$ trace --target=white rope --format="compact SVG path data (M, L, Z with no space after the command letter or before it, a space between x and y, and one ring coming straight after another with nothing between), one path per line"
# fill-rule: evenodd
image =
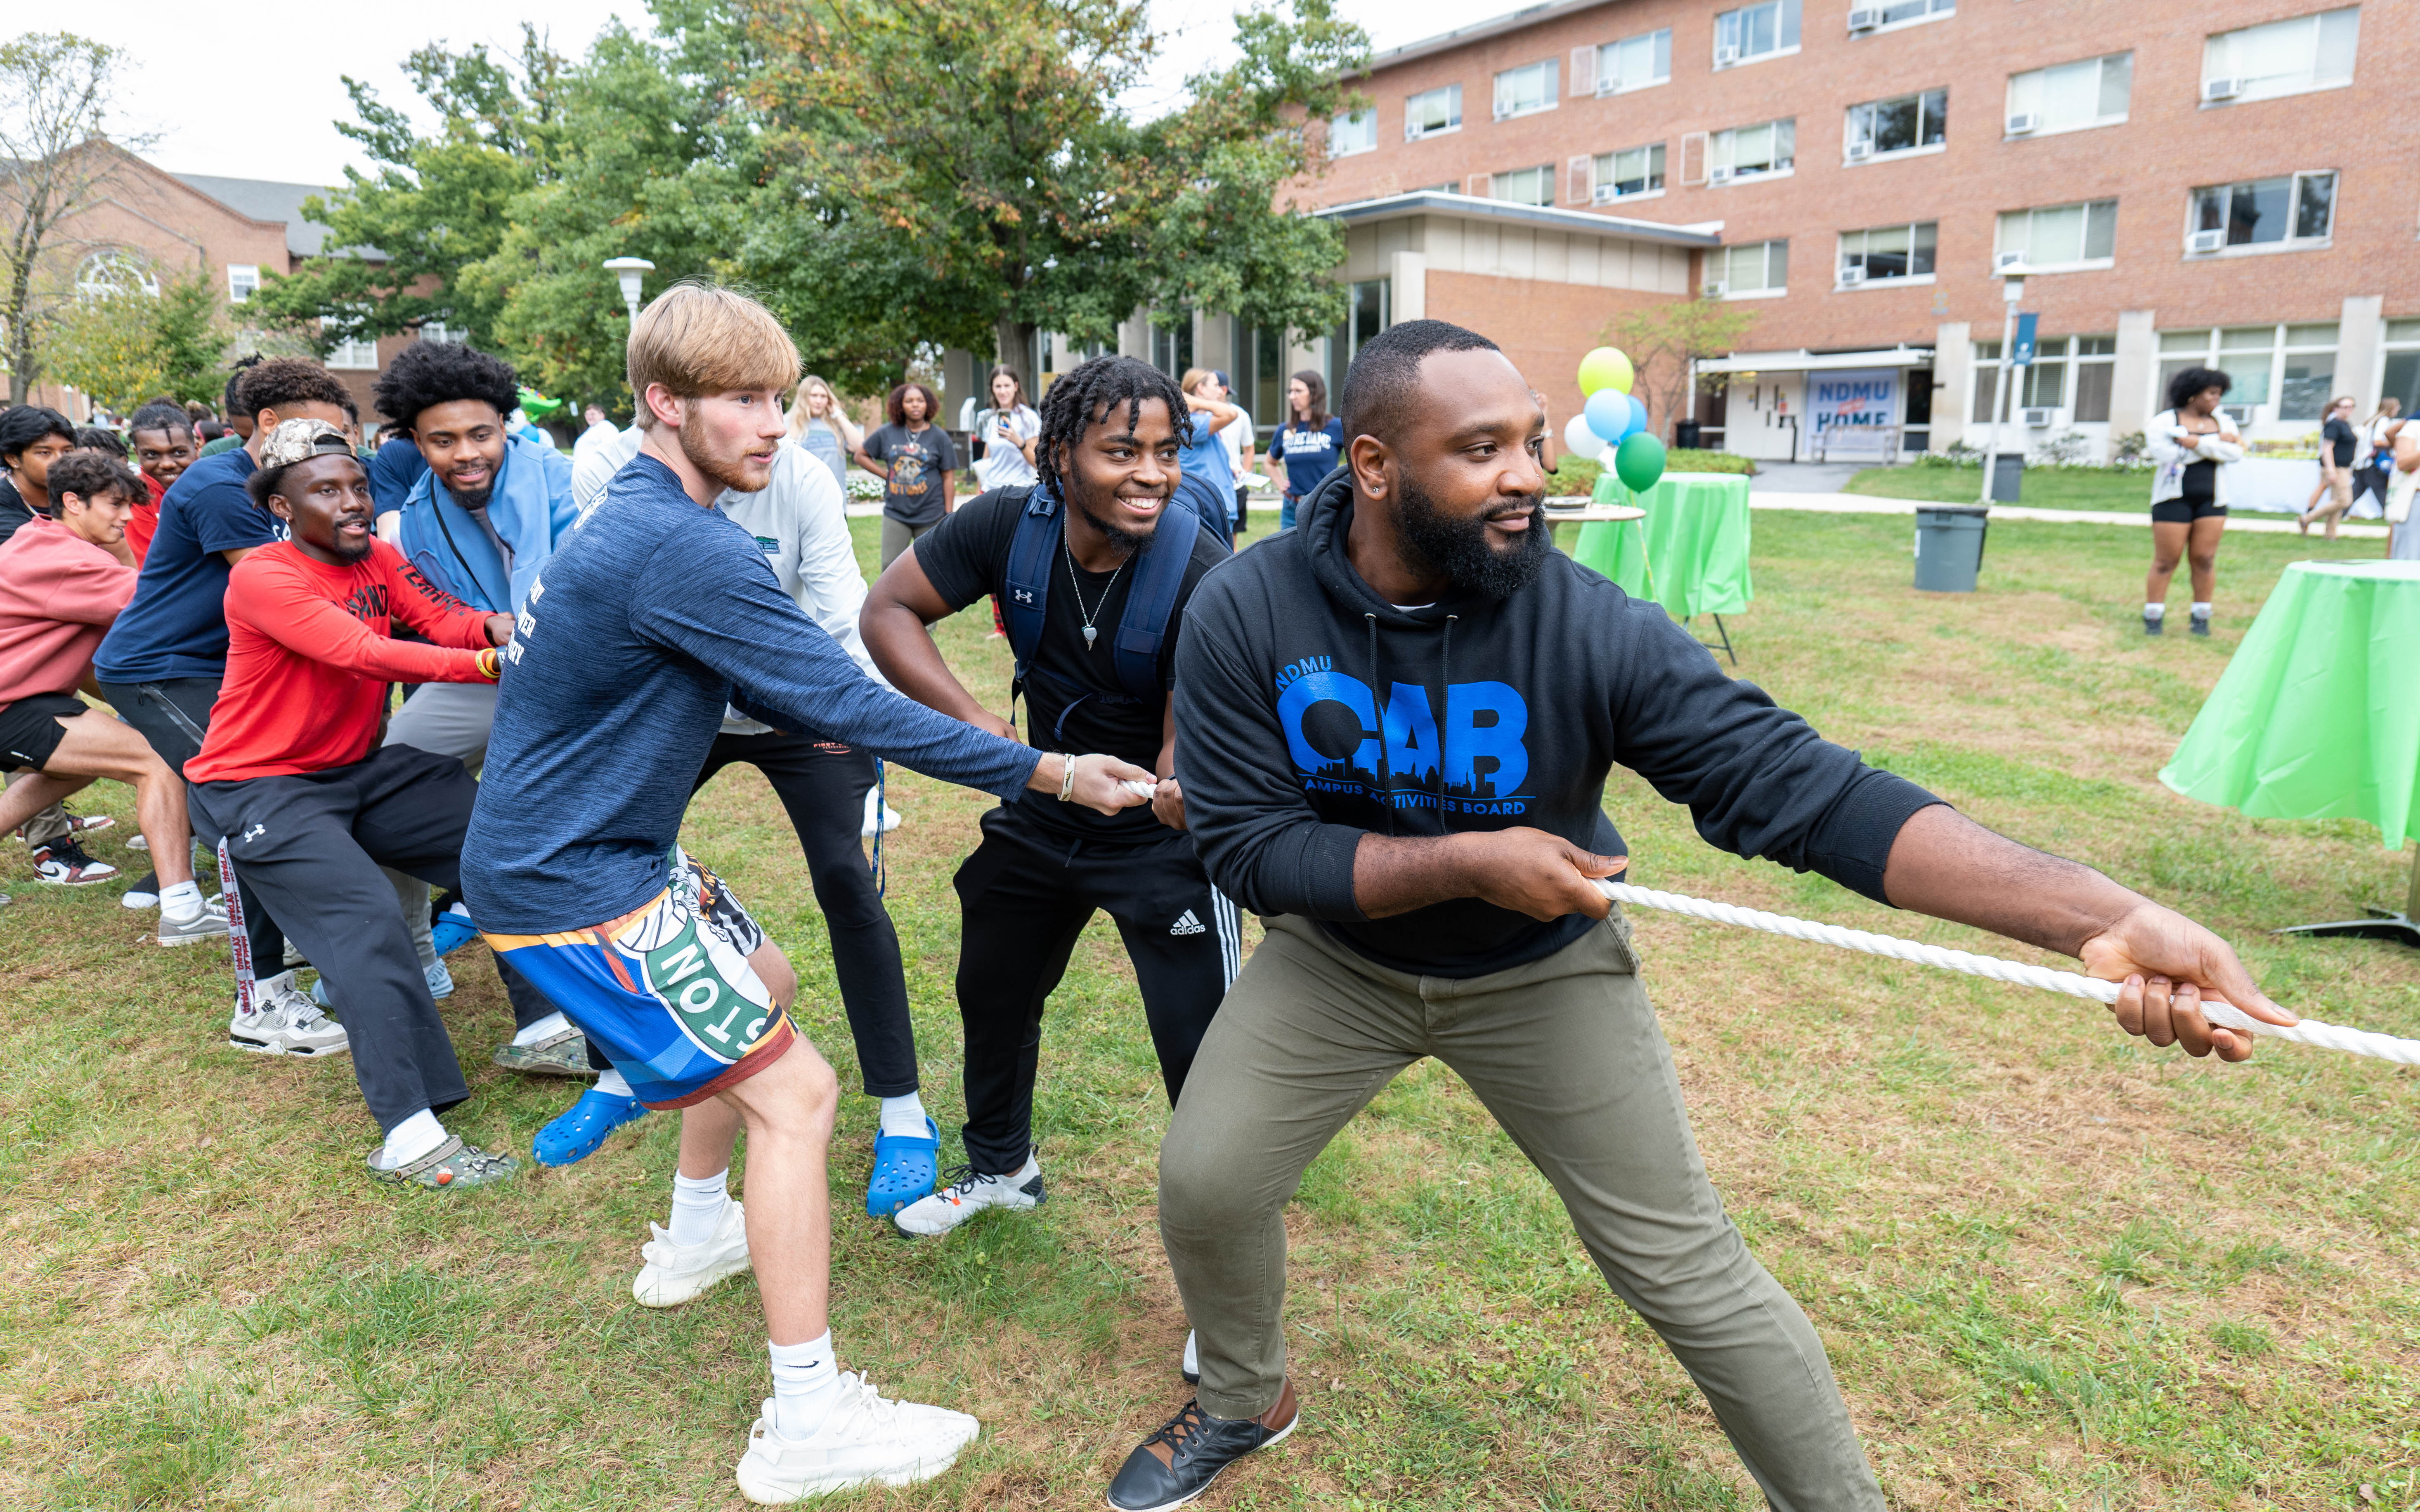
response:
M2090 999L2113 1004L2120 992L2119 984L2067 972L1609 881L1595 884L1613 901L1628 906L1642 906ZM2304 1019L2290 1028L2260 1022L2230 1005L2205 1001L2201 1011L2209 1022L2263 1036L2352 1053L2403 1064L2420 1064L2420 1041Z

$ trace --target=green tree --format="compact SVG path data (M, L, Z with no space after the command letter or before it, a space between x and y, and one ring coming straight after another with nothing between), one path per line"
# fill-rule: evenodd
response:
M199 268L162 281L153 318L155 341L162 372L160 386L145 394L164 393L179 401L220 402L227 374L229 335L220 285Z
M138 288L112 288L85 295L53 313L48 323L46 357L49 377L78 391L112 411L127 414L158 390L165 374L158 331L158 297Z
M1649 402L1650 429L1661 434L1687 406L1692 360L1725 355L1737 347L1756 320L1756 311L1712 296L1647 305L1618 316L1602 334L1625 350L1638 374L1633 392ZM1711 389L1721 384L1718 377L1701 380Z

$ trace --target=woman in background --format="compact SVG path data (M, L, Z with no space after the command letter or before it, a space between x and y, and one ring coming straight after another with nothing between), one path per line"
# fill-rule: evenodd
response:
M845 491L849 455L863 442L862 432L846 416L828 382L810 374L801 379L788 415L789 439L826 464Z
M2354 501L2353 466L2363 439L2350 421L2358 401L2349 395L2335 398L2324 415L2319 455L2320 480L2297 520L2302 533L2307 534L2308 526L2316 520L2325 520L2325 540L2335 541L2339 517L2351 509ZM2319 505L2323 495L2331 499L2325 508Z
M1342 424L1326 410L1327 394L1324 379L1316 371L1306 369L1294 374L1287 390L1288 423L1279 427L1267 450L1267 468L1273 475L1283 463L1280 531L1293 529L1297 503L1342 461Z
M974 464L980 488L985 491L999 487L1031 486L1039 482L1033 453L1042 428L1038 412L1027 402L1019 376L1012 367L994 366L988 379L991 406L977 412L970 434L984 444L985 454Z
M2151 505L2154 559L2147 581L2144 626L2146 636L2162 635L2167 588L2180 559L2189 559L2192 583L2191 634L2206 637L2211 633L2215 559L2227 514L2227 468L2243 457L2240 432L2219 407L2232 381L2225 372L2195 366L2176 374L2167 386L2168 409L2153 419L2148 430L2149 454L2156 469Z
M2396 434L2402 428L2399 399L2391 395L2381 398L2377 409L2362 427L2362 452L2352 475L2352 498L2356 506L2365 494L2374 495L2382 510L2387 501L2389 479L2394 461Z

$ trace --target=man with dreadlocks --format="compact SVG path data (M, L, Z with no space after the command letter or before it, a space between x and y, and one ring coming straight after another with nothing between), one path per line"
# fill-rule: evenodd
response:
M873 587L861 620L864 641L892 686L934 709L1013 739L1016 732L954 677L925 627L992 594L1001 606L1014 653L1032 745L1053 751L1100 750L1150 768L1162 779L1149 811L1076 812L1072 806L1003 805L982 817L983 841L955 874L963 929L956 993L964 1027L967 1165L956 1182L899 1211L892 1220L907 1234L944 1235L985 1207L1032 1208L1046 1197L1031 1126L1043 1009L1096 908L1114 918L1135 968L1170 1100L1179 1094L1197 1048L1240 962L1238 914L1205 876L1186 829L1169 691L1184 605L1203 575L1230 553L1180 499L1179 452L1192 429L1185 396L1164 373L1131 358L1097 357L1054 383L1042 405L1036 486L996 489L961 507L900 556Z

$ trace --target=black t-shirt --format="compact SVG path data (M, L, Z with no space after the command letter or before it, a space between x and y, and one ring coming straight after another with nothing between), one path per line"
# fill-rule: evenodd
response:
M947 511L948 501L942 490L942 474L956 471L959 465L950 433L934 424L913 432L904 424L885 424L867 437L862 447L869 457L886 462L890 470L884 499L885 513L891 518L910 526L923 526L939 520Z
M2322 435L2324 442L2333 443L2333 461L2336 467L2350 467L2353 459L2357 442L2357 435L2351 425L2343 420L2332 418L2323 424Z
M19 528L36 518L39 513L24 501L9 478L0 474L0 543L8 540Z
M1166 697L1136 702L1116 677L1112 646L1134 577L1132 561L1110 573L1091 573L1073 563L1063 538L1048 585L1042 636L1024 689L1027 738L1035 748L1077 753L1102 752L1156 771L1164 733ZM939 597L960 609L990 594L1005 594L1005 572L1028 490L1012 488L989 491L957 509L913 547L914 555ZM1171 833L1142 805L1108 817L1086 808L1031 795L1023 807L1040 823L1085 836L1157 840ZM1203 573L1231 555L1207 528L1199 531L1160 653L1160 686L1171 687L1184 610ZM1081 634L1087 610L1098 636L1089 651Z

